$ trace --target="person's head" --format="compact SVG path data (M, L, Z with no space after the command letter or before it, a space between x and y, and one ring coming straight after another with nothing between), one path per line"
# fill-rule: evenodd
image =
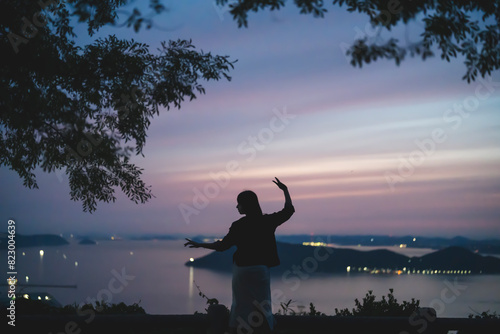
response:
M247 190L240 193L237 197L237 204L238 202L237 208L240 214L246 214L247 216L262 215L262 211L259 204L257 196L253 191Z

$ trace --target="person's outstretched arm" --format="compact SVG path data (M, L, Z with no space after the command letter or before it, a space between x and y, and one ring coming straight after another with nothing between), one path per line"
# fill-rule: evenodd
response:
M273 182L282 190L283 190L285 198L285 207L293 207L292 202L287 186L280 181L276 176L274 181L273 179Z
M209 243L200 243L187 238L186 237L187 242L183 245L186 246L188 246L190 248L204 248L213 250L217 250L219 247L217 242Z

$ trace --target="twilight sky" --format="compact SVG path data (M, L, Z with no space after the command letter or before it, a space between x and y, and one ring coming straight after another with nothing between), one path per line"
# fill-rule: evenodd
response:
M240 217L236 209L236 196L241 190L252 189L258 194L264 212L281 210L284 201L281 192L271 181L276 176L289 187L297 213L277 233L376 234L434 236L463 236L475 238L500 237L500 72L470 84L461 79L466 70L461 59L446 63L437 57L424 61L408 58L398 67L391 61L379 61L361 69L352 67L344 54L345 47L362 35L375 37L366 17L348 13L344 8L330 7L324 20L298 14L298 9L291 5L278 12L250 13L249 28L239 29L225 8L215 6L212 1L193 1L167 1L170 11L156 18L156 27L136 34L132 29L108 27L100 36L111 33L147 43L156 51L162 40L191 38L196 48L237 59L231 81L204 83L206 94L184 104L180 110L164 111L152 121L143 157L136 157L132 160L144 169L143 179L150 184L156 197L146 204L136 205L120 193L115 204L100 203L94 214L83 213L81 203L70 201L68 180L64 173L48 174L37 172L39 190L24 189L20 178L6 167L1 168L0 213L3 221L15 219L18 233L94 233L125 234L168 233L224 235L232 222ZM395 36L409 44L418 33L419 24L414 22L393 32ZM81 43L89 41L82 31Z

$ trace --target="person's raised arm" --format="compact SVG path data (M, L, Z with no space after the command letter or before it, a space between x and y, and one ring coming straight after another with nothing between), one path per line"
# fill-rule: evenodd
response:
M293 207L292 202L287 186L280 181L276 176L274 181L273 179L273 182L282 190L283 190L285 198L285 207Z

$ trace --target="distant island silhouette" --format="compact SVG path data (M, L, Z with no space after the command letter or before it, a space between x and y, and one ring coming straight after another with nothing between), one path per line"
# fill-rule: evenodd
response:
M470 251L462 247L454 246L442 249L420 257L410 257L384 249L368 251L320 246L308 246L278 242L278 251L280 255L281 265L273 269L274 274L298 273L343 273L347 272L354 273L365 272L381 274L480 274L500 274L500 259L492 256L483 256ZM233 251L223 252L212 252L207 255L184 263L189 266L227 272L231 272Z
M84 238L80 240L78 244L83 245L95 245L98 243L94 240L89 238Z

